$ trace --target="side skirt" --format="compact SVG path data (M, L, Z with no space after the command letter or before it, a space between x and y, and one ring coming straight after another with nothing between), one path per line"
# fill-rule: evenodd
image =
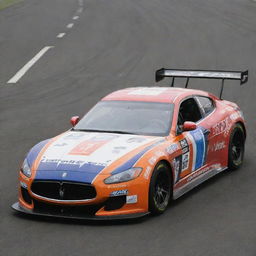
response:
M186 193L202 183L207 180L219 173L227 169L227 167L221 167L217 168L214 168L200 175L192 180L187 182L186 184L181 187L174 190L173 193L173 199L176 199L180 197ZM192 173L189 177L185 177L184 179L189 179L195 173ZM204 167L197 171L199 172L208 167Z

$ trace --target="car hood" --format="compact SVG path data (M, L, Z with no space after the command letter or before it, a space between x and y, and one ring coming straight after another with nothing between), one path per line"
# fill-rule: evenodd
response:
M36 172L35 179L42 180L66 180L80 182L92 183L96 176L103 173L104 169L116 161L122 159L121 164L115 169L110 171L113 173L117 173L123 171L132 167L145 152L151 148L162 139L158 137L134 135L122 134L85 132L69 131L51 140L46 144L37 157L38 164L36 168Z

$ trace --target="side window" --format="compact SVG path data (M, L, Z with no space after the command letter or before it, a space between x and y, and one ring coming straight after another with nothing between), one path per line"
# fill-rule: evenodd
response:
M205 115L207 115L213 111L215 107L213 102L212 99L211 99L207 97L202 96L198 96L196 97L200 105L204 111L205 113Z
M179 111L178 122L178 128L179 130L185 121L189 121L196 122L202 118L202 116L197 103L194 98L189 98L181 103Z

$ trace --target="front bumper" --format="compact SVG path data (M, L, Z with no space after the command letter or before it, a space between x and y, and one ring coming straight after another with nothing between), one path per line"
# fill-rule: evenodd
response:
M20 212L26 214L40 216L51 217L67 219L71 219L90 220L114 220L133 219L140 218L145 216L149 214L149 212L136 213L117 215L103 216L87 215L83 214L85 213L79 213L78 211L74 212L65 212L65 210L55 211L57 212L43 211L44 212L30 210L26 209L19 204L19 202L17 202L12 205L12 209L13 209L18 212Z
M43 192L47 191L44 195L41 190L32 190L33 179L27 180L21 174L20 178L19 195L19 202L15 204L11 207L17 211L28 214L44 216L58 217L63 218L104 220L113 219L125 219L138 218L148 214L148 201L147 196L148 194L147 187L143 178L134 181L121 184L115 184L105 185L104 180L105 176L101 175L101 181L95 182L95 186L97 193L90 198L82 199L78 197L79 200L76 200L77 195L80 195L80 190L76 188L64 187L65 195L69 197L62 199L55 196L59 193L52 195L47 193L54 191L51 186L48 189L47 185ZM67 183L71 182L64 181L62 185ZM75 190L78 193L73 193ZM72 193L68 193L70 190Z

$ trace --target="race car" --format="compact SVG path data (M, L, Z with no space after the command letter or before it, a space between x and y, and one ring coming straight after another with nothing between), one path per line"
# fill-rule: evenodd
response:
M222 79L221 95L225 79L240 80L241 84L246 83L248 79L248 71L213 71L161 69L156 71L156 82L166 77L173 77L172 87L140 87L128 88L116 91L106 96L99 102L81 119L77 116L71 118L71 129L55 137L41 142L34 146L27 154L19 172L19 201L12 205L13 209L27 214L51 216L67 218L98 219L118 219L142 217L150 213L155 215L163 213L167 208L172 199L176 199L211 177L227 169L232 170L239 168L243 162L246 134L245 122L242 111L236 104L222 99L208 92L187 88L189 79L194 78ZM187 78L186 88L174 87L174 81L176 77Z

